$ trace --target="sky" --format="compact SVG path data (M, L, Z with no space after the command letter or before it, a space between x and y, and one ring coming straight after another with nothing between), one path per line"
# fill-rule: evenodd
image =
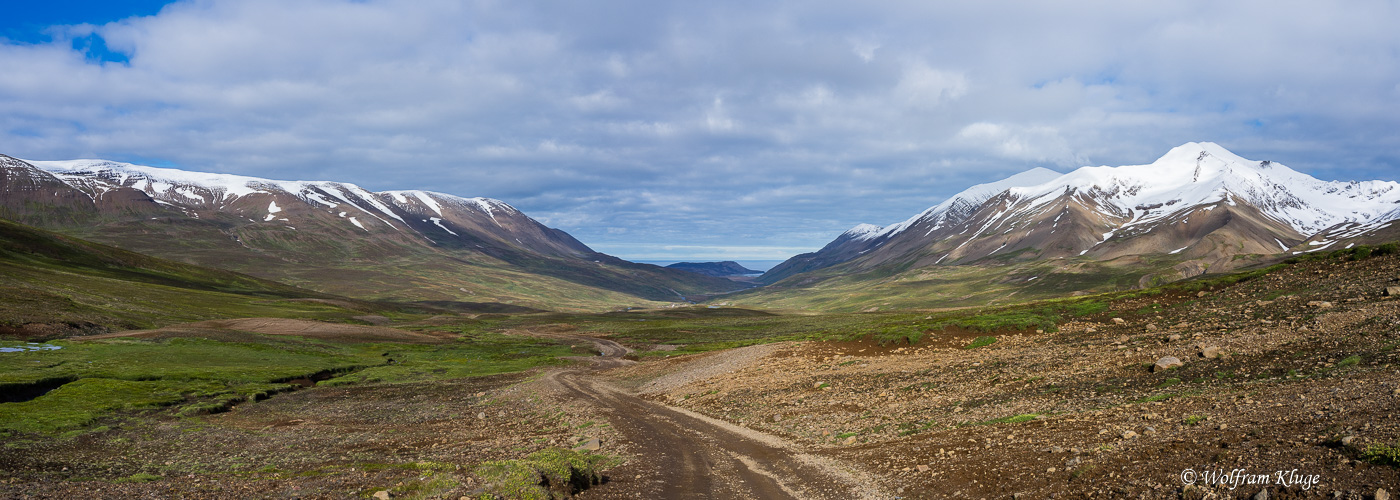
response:
M970 186L1039 166L1064 172L1083 165L1145 164L1186 141L1213 141L1248 159L1276 161L1326 180L1400 179L1400 5L1395 2L1188 1L968 2L893 1L445 0L339 0L6 1L0 22L0 153L33 160L91 158L289 180L336 180L375 190L419 189L500 199L604 252L634 260L775 260L817 249L855 224L899 222Z

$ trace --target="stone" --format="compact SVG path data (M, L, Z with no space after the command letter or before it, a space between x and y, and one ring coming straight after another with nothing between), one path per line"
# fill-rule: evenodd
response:
M1115 317L1110 320L1115 324L1120 325L1122 325L1126 323L1126 322L1123 318Z
M1097 331L1095 328L1091 327L1087 327L1085 331L1087 332L1085 333L1096 333Z
M924 473L922 472L927 472L931 469L930 468L929 466L922 464L916 466L918 472Z
M1170 342L1174 342L1182 340L1182 336L1178 334L1172 334L1168 336L1168 341Z
M1164 371L1173 368L1183 366L1184 363L1176 357L1167 356L1159 359L1153 366L1153 371L1156 372Z
M593 437L573 449L576 451L597 451L601 449L601 442L599 438Z
M1199 298L1202 298L1207 296L1209 294L1205 291L1200 291L1195 295Z
M478 420L479 419L483 419L483 421L486 417L486 413L484 412L479 412L477 415Z
M1376 489L1374 496L1374 500L1390 500L1390 495L1388 491L1383 488Z
M1350 445L1357 439L1353 436L1346 436L1340 439L1340 443L1345 446Z
M1159 328L1158 327L1155 323L1148 323L1145 327L1146 331L1150 332L1155 331Z
M778 422L782 420L782 416L780 415L777 414L773 415L772 419L774 422Z
M1388 287L1385 287L1384 292L1383 292L1385 296L1395 296L1400 295L1400 286L1392 286Z
M1134 431L1130 430L1126 430L1120 435L1124 439L1134 439L1138 437L1138 434Z
M1400 388L1395 388L1397 389L1393 390L1392 395L1396 396L1400 396Z
M372 497L377 500L387 500L394 497L389 491L385 490L380 490L373 494Z
M1222 353L1220 348L1215 346L1207 346L1202 349L1200 353L1201 357L1209 359L1213 359L1221 357Z
M851 436L847 438L843 441L843 445L852 445L856 444L857 440L856 436Z
M1306 306L1322 309L1330 308L1333 307L1333 303L1329 301L1309 301Z
M1262 489L1257 494L1252 497L1253 500L1268 500L1269 496L1266 489Z

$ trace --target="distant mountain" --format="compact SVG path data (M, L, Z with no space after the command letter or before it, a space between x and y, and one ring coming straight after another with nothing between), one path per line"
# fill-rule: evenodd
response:
M720 277L731 276L760 275L763 272L748 269L733 261L725 261L721 262L702 262L698 263L690 262L684 262L676 263L664 266L668 268L681 270L704 275Z
M882 278L912 270L1036 261L1064 263L1063 268L1090 262L1114 263L1117 272L1153 268L1145 281L1177 279L1210 271L1224 271L1272 257L1331 248L1383 234L1400 215L1400 183L1385 181L1324 182L1275 162L1246 160L1213 143L1188 143L1173 149L1151 164L1115 167L1084 167L1065 174L1037 168L998 182L972 187L900 223L884 227L862 224L844 233L818 252L796 256L766 272L758 281L804 287L835 276L868 274Z
M372 192L350 183L319 181L285 181L141 166L100 160L26 161L0 155L0 217L6 218L153 255L244 272L313 289L366 298L514 303L544 309L620 306L636 300L678 300L684 295L734 290L733 282L623 260L596 252L561 230L546 227L508 204L488 198L467 198L427 191Z

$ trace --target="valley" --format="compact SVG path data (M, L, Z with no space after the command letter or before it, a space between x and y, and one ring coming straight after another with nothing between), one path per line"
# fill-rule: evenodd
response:
M1040 169L965 191L898 225L857 225L817 252L797 256L756 277L733 261L660 267L604 255L498 201L419 191L373 192L344 183L274 181L96 161L31 162L0 156L0 396L0 496L23 498L121 497L206 498L1096 498L1383 497L1400 482L1400 249L1392 242L1396 183L1323 183L1273 163L1244 160L1212 144L1190 143L1147 166L1089 167L1064 175ZM1166 182L1184 174L1193 190Z

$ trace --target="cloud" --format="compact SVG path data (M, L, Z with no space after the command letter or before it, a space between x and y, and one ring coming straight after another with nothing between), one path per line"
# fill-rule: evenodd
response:
M163 161L186 168L282 178L345 180L373 189L419 188L503 199L601 249L694 253L697 247L740 258L819 247L851 225L900 221L972 183L984 182L1036 166L1146 163L1183 141L1216 141L1247 157L1274 160L1328 178L1396 178L1400 123L1400 37L1390 25L1398 7L1380 0L1333 5L1258 1L1141 3L1087 1L1046 3L808 2L666 2L631 0L567 3L430 0L185 0L152 14L104 24L52 27L48 43L0 42L0 152L35 159L95 158Z

